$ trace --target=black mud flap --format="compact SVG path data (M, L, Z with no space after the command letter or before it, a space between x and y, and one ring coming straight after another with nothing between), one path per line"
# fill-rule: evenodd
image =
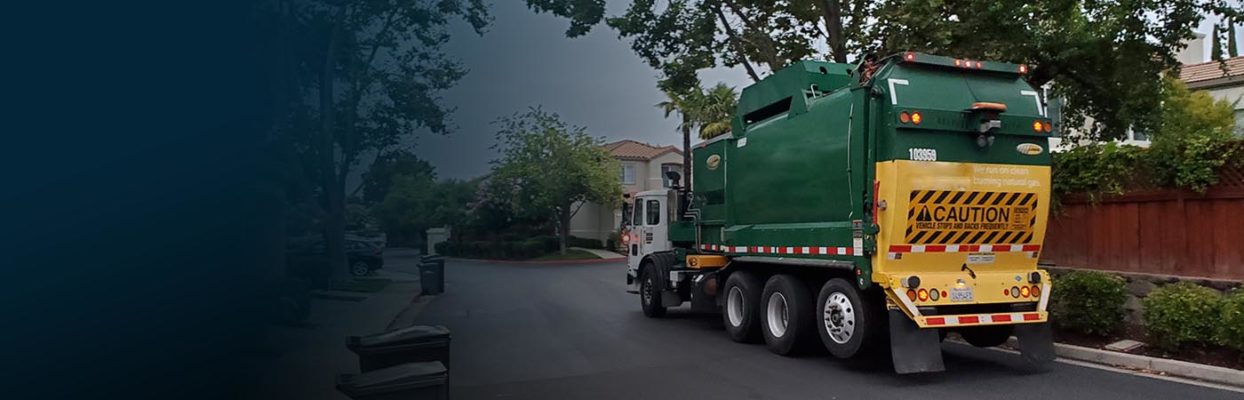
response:
M900 311L896 310L889 310L889 321L891 352L894 368L897 373L902 374L945 371L939 337L937 329L920 329L917 324Z
M1015 326L1014 334L1018 340L1021 356L1028 365L1040 369L1045 369L1056 357L1052 336L1052 330L1048 322L1037 324L1020 324Z

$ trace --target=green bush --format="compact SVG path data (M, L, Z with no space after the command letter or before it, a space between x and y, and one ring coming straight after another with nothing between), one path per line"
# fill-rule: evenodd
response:
M522 258L534 258L548 253L545 243L537 239L529 239L521 243L521 249Z
M1227 296L1223 298L1221 302L1219 324L1217 332L1218 343L1244 352L1244 289L1237 289Z
M434 248L437 254L449 256L455 256L454 251L454 245L450 242L447 241L434 244Z
M583 238L573 236L567 237L567 247L578 247L592 249L602 249L603 245L601 241L597 239Z
M1107 335L1115 331L1121 326L1125 316L1123 305L1126 299L1125 283L1122 278L1111 274L1093 271L1073 271L1060 277L1052 283L1051 302L1051 309L1054 315L1052 319L1055 324L1062 328L1078 331L1086 334Z
M1167 350L1176 350L1187 344L1206 344L1213 340L1222 300L1222 296L1215 290L1188 282L1181 282L1156 289L1144 300L1144 312L1150 338L1156 345Z

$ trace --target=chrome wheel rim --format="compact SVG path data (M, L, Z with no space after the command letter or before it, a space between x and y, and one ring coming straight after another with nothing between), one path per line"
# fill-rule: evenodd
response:
M830 337L835 343L844 344L848 342L853 335L855 327L855 310L848 297L844 294L840 292L836 292L829 295L824 304L823 310L824 310L823 318L826 331Z
M788 306L785 297L779 292L774 292L769 298L767 304L767 325L769 330L773 337L783 337L787 330L788 324Z
M739 326L743 323L744 308L743 295L741 289L736 286L730 289L727 300L727 316L732 326Z

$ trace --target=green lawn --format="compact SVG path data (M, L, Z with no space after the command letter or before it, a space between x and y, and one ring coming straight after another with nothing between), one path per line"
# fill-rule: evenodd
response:
M586 251L575 249L567 249L566 254L561 254L555 251L555 252L538 257L530 260L535 261L567 260L576 260L597 259L601 258L594 254Z

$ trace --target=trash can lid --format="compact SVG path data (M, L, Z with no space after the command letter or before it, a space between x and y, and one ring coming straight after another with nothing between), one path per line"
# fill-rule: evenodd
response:
M441 326L415 325L380 333L359 337L357 339L351 338L351 342L356 344L361 347L372 347L419 343L449 338L450 332L448 328Z
M340 375L337 384L337 389L349 395L384 392L435 385L444 383L448 370L438 361L401 364L356 375Z

